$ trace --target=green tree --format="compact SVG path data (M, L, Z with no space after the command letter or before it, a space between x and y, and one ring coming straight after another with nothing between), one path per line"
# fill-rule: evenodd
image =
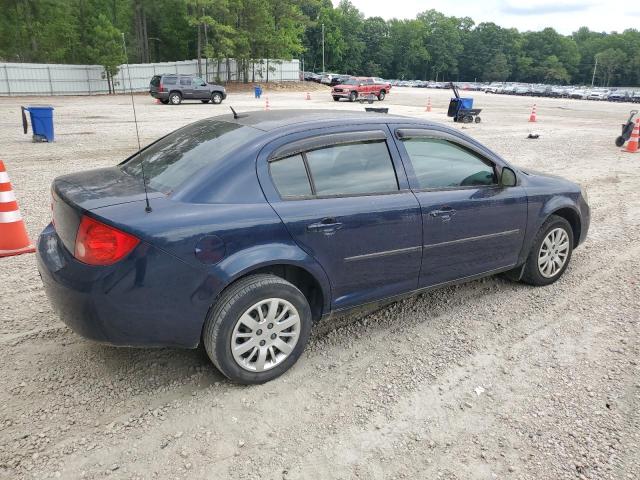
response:
M91 59L94 63L103 65L109 89L109 93L115 93L115 86L113 83L113 78L118 72L119 66L126 60L123 47L121 31L115 28L109 19L105 14L99 14L96 19L92 32L91 42L88 48L88 52Z
M596 56L599 65L603 74L603 84L608 87L613 79L614 79L618 72L622 70L627 60L627 55L621 49L609 48L599 53Z

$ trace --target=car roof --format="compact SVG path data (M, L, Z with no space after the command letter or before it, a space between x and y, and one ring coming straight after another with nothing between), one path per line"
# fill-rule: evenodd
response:
M332 125L338 125L346 121L357 121L362 123L381 124L392 122L415 123L416 119L397 115L381 114L372 112L344 110L314 109L289 109L285 110L241 112L236 120L232 114L218 116L214 119L251 127L267 132L304 125L308 128L314 124L322 125L328 123ZM430 123L420 120L421 125Z

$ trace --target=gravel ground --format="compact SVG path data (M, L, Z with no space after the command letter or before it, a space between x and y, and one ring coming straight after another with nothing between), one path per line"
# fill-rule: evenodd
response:
M203 350L121 349L98 345L76 336L59 321L45 298L33 255L0 259L0 479L53 478L363 479L640 479L640 288L640 197L638 190L640 156L623 153L612 144L631 106L596 102L493 96L475 92L476 106L484 109L480 125L459 126L519 166L562 175L588 187L593 218L588 241L575 252L565 276L552 286L537 289L495 277L444 289L397 303L371 314L317 325L306 352L292 371L264 386L242 387L229 383L211 366ZM136 150L135 131L128 97L108 97L0 98L0 158L4 159L32 239L49 221L49 186L55 175L115 164ZM220 106L191 103L175 107L154 104L148 96L135 96L143 144L186 123L229 110L247 111L264 106L245 93L236 93ZM454 124L445 115L450 91L395 88L384 104L393 112ZM51 102L55 107L56 143L35 145L20 130L19 105ZM362 108L348 103L335 104L325 92L313 90L311 102L300 92L269 92L271 108ZM533 100L538 103L538 123L527 122ZM425 113L426 96L431 96L433 112ZM538 140L525 139L529 132L541 134Z

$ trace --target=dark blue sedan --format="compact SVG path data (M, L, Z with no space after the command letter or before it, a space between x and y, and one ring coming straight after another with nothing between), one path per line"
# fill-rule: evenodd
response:
M48 297L63 321L81 336L114 345L198 347L201 340L215 366L229 378L242 383L263 383L286 372L302 354L314 321L358 307L376 305L430 289L498 273L535 285L549 285L567 269L573 249L585 240L590 220L589 206L580 186L563 179L518 169L476 141L454 129L416 119L367 113L312 110L292 110L221 116L199 121L169 134L117 166L58 177L52 185L53 220L38 239L38 264ZM143 176L147 183L147 209Z

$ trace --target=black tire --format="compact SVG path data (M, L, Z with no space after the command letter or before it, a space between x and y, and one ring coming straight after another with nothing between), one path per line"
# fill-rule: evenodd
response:
M385 97L386 94L384 90L381 90L378 96L378 100L381 101L382 101L386 98Z
M473 121L473 117L469 115L464 115L466 116L462 117L462 122L466 124L471 123Z
M543 224L540 228L534 240L531 250L527 259L522 277L522 281L531 285L538 286L544 286L552 284L560 278L570 263L574 243L573 232L571 226L567 220L557 215L551 215ZM566 231L569 241L567 257L562 268L551 277L546 277L541 274L538 264L538 256L544 240L550 232L556 228L560 228Z
M202 103L205 104L209 103L209 100L201 100Z
M474 120L475 123L481 123L481 117L477 116L476 116Z
M170 93L169 98L169 103L172 105L179 105L182 101L182 95L178 92L175 91Z
M355 102L358 97L358 96L357 92L354 91L350 93L349 97L349 101L351 102Z
M283 374L296 362L302 353L310 335L312 322L311 312L307 299L294 285L277 276L269 274L256 274L241 279L227 288L219 298L207 317L203 331L203 342L208 356L221 373L231 380L243 384L259 384L267 382ZM246 310L259 301L267 298L280 298L289 302L297 309L300 320L300 330L298 340L291 353L278 364L271 368L261 372L249 371L238 364L233 356L231 344L232 335L237 322Z
M169 100L168 99L166 100L160 100L162 104L166 104L165 105L169 104Z
M215 104L221 104L223 99L222 96L223 95L219 92L213 92L211 98L212 103Z
M340 100L340 97L338 96L333 96L333 100L337 102L338 101Z
M620 136L618 136L615 141L615 145L618 147L622 147L624 145L625 141L624 137Z

